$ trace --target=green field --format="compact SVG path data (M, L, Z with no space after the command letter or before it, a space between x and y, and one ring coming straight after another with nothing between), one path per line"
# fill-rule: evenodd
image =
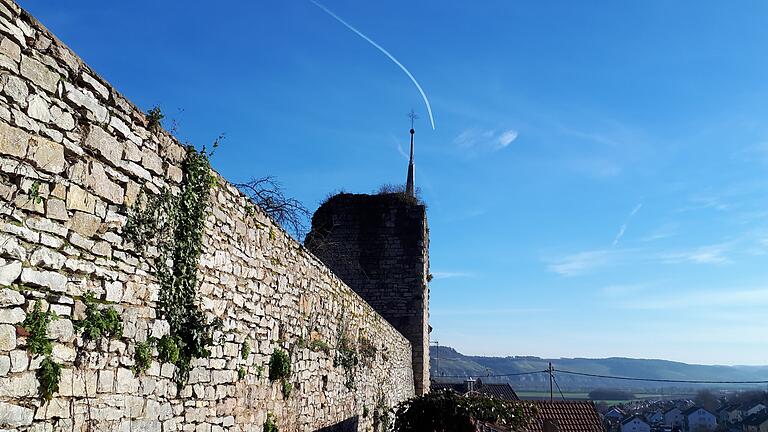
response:
M559 400L563 397L568 400L589 400L588 392L563 392L562 397L558 391L554 391L553 394L554 399ZM516 394L522 399L547 399L551 396L549 391L516 391ZM639 400L659 398L662 396L658 394L642 393L637 393L634 400ZM625 402L628 400L596 400L596 402L604 402L610 404Z

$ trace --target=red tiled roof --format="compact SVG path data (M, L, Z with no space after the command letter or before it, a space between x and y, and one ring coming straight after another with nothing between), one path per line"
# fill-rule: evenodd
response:
M593 402L589 401L555 401L536 400L517 402L523 406L525 415L532 418L527 426L514 432L545 432L545 420L554 423L557 427L557 432L604 432L603 424ZM476 432L512 432L509 428L481 422L476 425ZM536 408L537 414L533 414L534 410L531 406Z
M526 415L533 417L527 426L519 432L543 432L545 419L551 421L558 425L559 432L604 432L602 421L592 401L557 401L533 400L529 401L519 402L525 407L534 406L539 412L534 416L532 410L528 408L524 409Z

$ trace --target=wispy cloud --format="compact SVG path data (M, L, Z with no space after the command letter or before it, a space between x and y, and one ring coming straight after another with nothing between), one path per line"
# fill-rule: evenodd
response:
M656 228L647 235L639 239L644 242L650 242L668 238L673 236L677 233L678 225L673 223L668 223Z
M471 277L474 275L468 272L452 271L435 271L431 273L434 279L438 279L461 278L466 278Z
M555 260L548 265L548 269L553 272L565 276L574 276L584 274L596 269L610 264L616 257L616 252L612 250L591 250L568 255Z
M633 217L637 214L642 207L642 203L638 203L633 209L625 221L620 227L612 243L612 246L616 246L625 234L627 228L629 223Z
M702 246L690 249L663 253L659 256L662 262L670 264L686 263L705 264L719 264L726 263L730 261L726 254L729 248L729 244L723 243L712 245Z
M461 149L474 152L483 151L497 151L507 147L518 138L518 131L513 129L497 130L490 130L468 129L458 135L454 140L454 144Z

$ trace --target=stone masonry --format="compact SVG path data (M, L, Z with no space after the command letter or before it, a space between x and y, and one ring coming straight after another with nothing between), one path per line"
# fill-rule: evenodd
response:
M414 198L401 193L375 195L355 194L340 194L331 198L318 209L312 220L312 229L305 242L306 246L409 340L413 348L412 359L416 394L429 392L429 340L428 307L429 241L425 206L418 203Z
M422 346L415 347L413 360L409 334L403 335L307 250L289 236L219 175L211 191L198 273L198 301L207 318L223 323L209 357L193 360L188 383L179 389L173 380L174 364L158 362L156 350L148 371L133 373L136 344L167 333L170 325L157 314L159 285L148 260L124 239L128 212L142 194L155 194L166 188L176 192L184 175L182 165L186 150L175 138L162 130L149 128L145 114L130 103L32 17L11 0L0 0L0 431L260 431L269 412L282 431L333 430L333 424L356 425L359 430L371 430L376 407L391 406L415 394L412 362L427 352ZM27 334L21 325L36 303L59 315L47 328L47 337L53 341L53 359L62 366L59 389L47 403L38 398L37 371L43 358L28 354ZM125 328L121 339L85 342L74 325L84 314L83 294L90 291L117 310ZM353 368L354 386L349 386L349 371L335 365L334 356L342 336L356 345L368 340L367 356ZM292 393L284 397L279 381L270 382L267 375L269 356L276 347L290 353ZM416 267L427 266L424 255L407 278L423 284ZM252 348L244 359L240 349L247 340ZM327 349L310 349L311 342L324 343ZM397 307L410 307L427 297ZM417 388L424 389L421 370ZM408 218L424 217L415 210Z

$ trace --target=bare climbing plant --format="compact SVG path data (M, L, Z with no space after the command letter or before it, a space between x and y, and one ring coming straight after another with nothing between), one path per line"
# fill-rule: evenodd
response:
M297 239L301 241L308 232L308 222L311 218L311 214L301 201L287 196L282 185L272 175L253 179L245 183L236 184L236 187L244 193L271 218Z

